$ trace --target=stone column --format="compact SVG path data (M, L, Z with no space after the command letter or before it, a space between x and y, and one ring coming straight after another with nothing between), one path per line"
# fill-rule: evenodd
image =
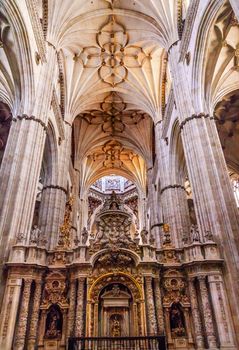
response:
M239 283L238 279L239 271L239 220L238 211L228 173L228 171L215 122L212 117L213 111L208 112L203 100L201 98L201 91L195 87L193 94L187 78L187 71L183 63L179 59L180 53L179 44L171 46L169 60L172 76L172 81L179 119L183 146L185 155L189 178L192 189L198 226L202 237L205 237L206 231L211 231L219 245L222 255L225 260L225 279L231 309L233 312L234 326L239 340L239 325L238 321L239 307Z
M237 348L234 342L234 335L230 313L228 302L225 293L222 277L221 275L214 275L208 276L209 288L210 290L212 303L214 311L220 344L220 349L228 349L232 350Z
M29 86L29 90L35 89L36 94L35 98L29 99L32 95L27 89L22 97L21 111L14 116L7 143L0 171L0 205L1 209L0 228L0 263L6 259L9 253L9 249L14 241L17 234L22 233L26 235L26 241L29 239L34 211L37 188L41 166L47 126L52 93L54 72L56 68L56 52L52 45L47 47L47 62L42 64L39 79L35 86Z
M151 233L155 239L157 247L160 247L160 230L159 226L158 209L157 192L154 185L153 180L153 168L149 168L147 173L148 177L148 205L150 209L150 226L149 228Z
M156 136L156 146L158 162L158 166L160 177L160 203L162 207L162 221L170 225L171 237L172 241L175 247L181 247L183 244L183 238L189 234L190 226L190 219L185 188L184 187L184 179L179 168L179 161L176 161L175 150L175 146L167 143L162 137L162 124L158 123L155 128Z
M60 225L63 223L67 191L67 173L69 169L70 158L71 144L71 125L65 123L65 138L58 147L58 156L57 163L58 167L55 169L55 173L50 178L46 177L43 189L39 215L39 227L44 235L51 238L50 242L48 242L48 246L51 250L57 245Z
M235 16L239 22L239 4L237 0L230 0L230 3L232 7L235 14Z
M156 309L156 315L158 327L158 333L160 334L164 334L164 319L162 303L162 299L160 287L160 280L159 278L155 278L154 281L155 303Z
M21 301L20 308L18 323L17 327L16 334L14 349L17 350L23 350L25 346L25 340L27 328L27 322L29 314L29 305L31 289L32 279L24 279L24 287Z
M170 308L165 308L165 327L166 331L167 341L168 344L172 344L173 343L171 331L170 322Z
M0 318L0 349L10 350L12 349L12 345L15 328L17 314L20 296L21 291L22 279L16 278L10 276L8 279L7 284L4 295L3 301Z
M30 326L28 340L28 349L30 350L34 350L35 348L37 336L39 325L40 305L41 300L42 288L42 281L40 280L36 280L35 283L35 289L33 301L33 305L30 323Z
M67 332L67 338L70 337L74 336L74 327L75 319L76 301L76 280L72 279L70 283L70 293L69 302L70 304L68 313Z
M198 349L203 349L204 347L203 332L201 320L200 315L197 298L197 295L194 283L194 278L189 278L189 284L188 282L190 297L191 305L192 315L194 327L195 337L195 341Z
M146 276L145 279L145 286L146 306L147 313L148 329L148 335L156 335L157 333L157 323L155 313L155 308L153 292L152 285L152 277L150 276Z
M75 326L75 336L78 337L82 337L84 334L84 310L84 289L85 279L84 277L81 277L79 278L78 279L77 301L76 309Z
M206 284L206 276L198 276L201 299L202 303L202 310L204 321L205 328L205 332L209 348L210 349L217 349L216 339L215 334L213 322L211 306L210 304L208 290Z

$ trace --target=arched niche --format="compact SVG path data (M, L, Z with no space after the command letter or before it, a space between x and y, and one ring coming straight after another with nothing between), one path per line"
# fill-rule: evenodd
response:
M132 336L145 335L145 326L146 322L145 317L145 305L142 281L137 281L131 274L120 272L117 273L107 273L102 275L91 284L89 286L87 298L87 318L86 322L87 328L87 335L92 336L106 335L108 333L112 332L113 315L117 315L118 321L127 323L128 327L123 331ZM121 314L119 309L122 309L122 305L117 306L117 297L119 301L119 297L121 299L120 304L125 303L125 313ZM108 313L104 308L107 308L107 302L111 309ZM129 320L132 320L132 324L129 326Z

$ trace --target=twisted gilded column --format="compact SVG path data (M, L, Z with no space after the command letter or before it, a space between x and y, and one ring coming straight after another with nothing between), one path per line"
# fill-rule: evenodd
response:
M70 283L70 303L68 315L67 330L67 338L73 336L74 330L75 315L76 299L76 280L72 279Z
M148 335L156 335L157 333L157 323L155 313L155 307L153 294L152 283L152 277L150 276L146 276L145 279L145 284L146 304L147 313L148 327Z
M23 350L25 345L25 339L27 328L27 322L29 314L29 304L31 289L32 279L24 279L24 286L21 303L17 329L16 334L14 350Z
M163 334L164 332L164 319L162 303L162 299L160 287L160 280L159 278L155 278L154 281L155 303L156 311L156 315L158 327L158 332L159 334Z
M77 337L81 337L83 336L84 328L84 287L85 279L84 277L81 277L79 278L78 279L77 301L76 309L75 326L75 336Z
M205 328L205 332L209 348L210 349L216 349L217 347L215 334L214 329L212 314L211 306L210 304L208 290L206 284L206 276L198 276L201 299L202 303L202 311L204 320Z
M35 288L33 305L31 317L29 333L28 340L28 349L30 350L34 350L35 348L36 341L37 337L38 326L39 318L39 314L41 298L42 288L42 281L40 280L36 280L35 283L36 283Z
M196 344L198 349L202 349L204 348L203 331L202 326L199 309L198 304L196 291L194 283L194 278L189 278L188 284L189 288L190 297L192 314L193 321L194 327Z

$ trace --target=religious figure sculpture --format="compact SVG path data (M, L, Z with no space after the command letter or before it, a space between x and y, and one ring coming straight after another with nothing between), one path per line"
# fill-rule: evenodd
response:
M84 227L81 234L82 238L82 243L84 246L87 242L88 238L88 232L86 228L87 227Z
M144 227L140 233L142 241L142 244L147 244L148 242L148 232L145 227Z
M39 241L40 236L41 232L41 231L38 227L37 225L34 225L31 231L30 239L30 243L37 244Z
M111 335L114 337L120 337L121 333L121 329L120 322L117 316L115 314L115 316L112 323L111 331Z
M170 325L172 333L175 336L185 336L185 330L184 323L183 314L179 306L177 303L173 303L171 307L170 314Z
M62 325L62 323L59 311L57 309L53 308L52 308L48 314L47 316L46 325L46 332L45 334L46 338L58 339L61 337L62 329L61 331Z
M200 237L199 230L197 225L192 224L190 230L190 235L193 243L194 242L200 242Z

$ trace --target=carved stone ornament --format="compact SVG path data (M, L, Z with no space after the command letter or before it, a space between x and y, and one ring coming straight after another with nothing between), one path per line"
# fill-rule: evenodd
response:
M118 259L116 253L119 253L120 249L127 249L139 252L139 247L136 243L131 236L130 229L132 221L131 216L123 209L123 204L118 196L113 191L110 197L106 199L105 203L97 218L97 225L98 227L96 235L93 239L90 240L90 255L100 250L105 249L109 250L110 254L115 253L112 255L112 259Z
M64 219L64 221L61 227L60 228L60 233L57 247L61 249L70 249L71 245L71 239L72 239L71 235L72 227L71 218L73 202L73 197L70 197L66 204Z
M51 272L46 278L46 282L44 288L43 295L43 299L42 303L41 308L47 308L52 304L57 304L61 307L65 308L68 307L68 304L66 296L66 285L65 276L58 272Z
M141 300L143 295L142 292L142 284L140 284L131 276L126 274L120 273L119 274L113 273L108 273L97 279L91 286L89 290L88 300L90 300L93 302L98 300L101 290L106 286L111 284L116 285L121 284L126 286L130 291L135 301L139 301Z
M176 303L180 302L183 306L189 306L189 299L187 295L185 290L186 288L186 284L184 279L180 272L176 270L170 270L166 272L165 273L163 279L163 285L164 291L163 302L164 306L167 306L173 304L171 303Z
M199 230L197 225L193 224L192 224L190 229L190 233L191 241L194 242L200 242L200 235Z
M135 45L128 45L129 39L128 34L123 26L115 20L115 16L110 16L108 22L99 31L96 36L97 46L84 47L80 55L75 55L74 60L80 59L85 69L86 68L98 68L98 73L101 80L110 86L114 87L126 80L128 73L128 68L140 68L144 64L145 60L151 58L146 55L142 48Z
M122 98L118 93L113 91L108 95L104 98L103 103L100 103L99 108L94 110L88 110L80 115L88 124L93 125L100 125L103 132L111 135L115 135L117 133L122 133L125 129L126 126L132 125L136 125L148 115L142 111L138 110L130 111L132 110L127 110L127 105Z

